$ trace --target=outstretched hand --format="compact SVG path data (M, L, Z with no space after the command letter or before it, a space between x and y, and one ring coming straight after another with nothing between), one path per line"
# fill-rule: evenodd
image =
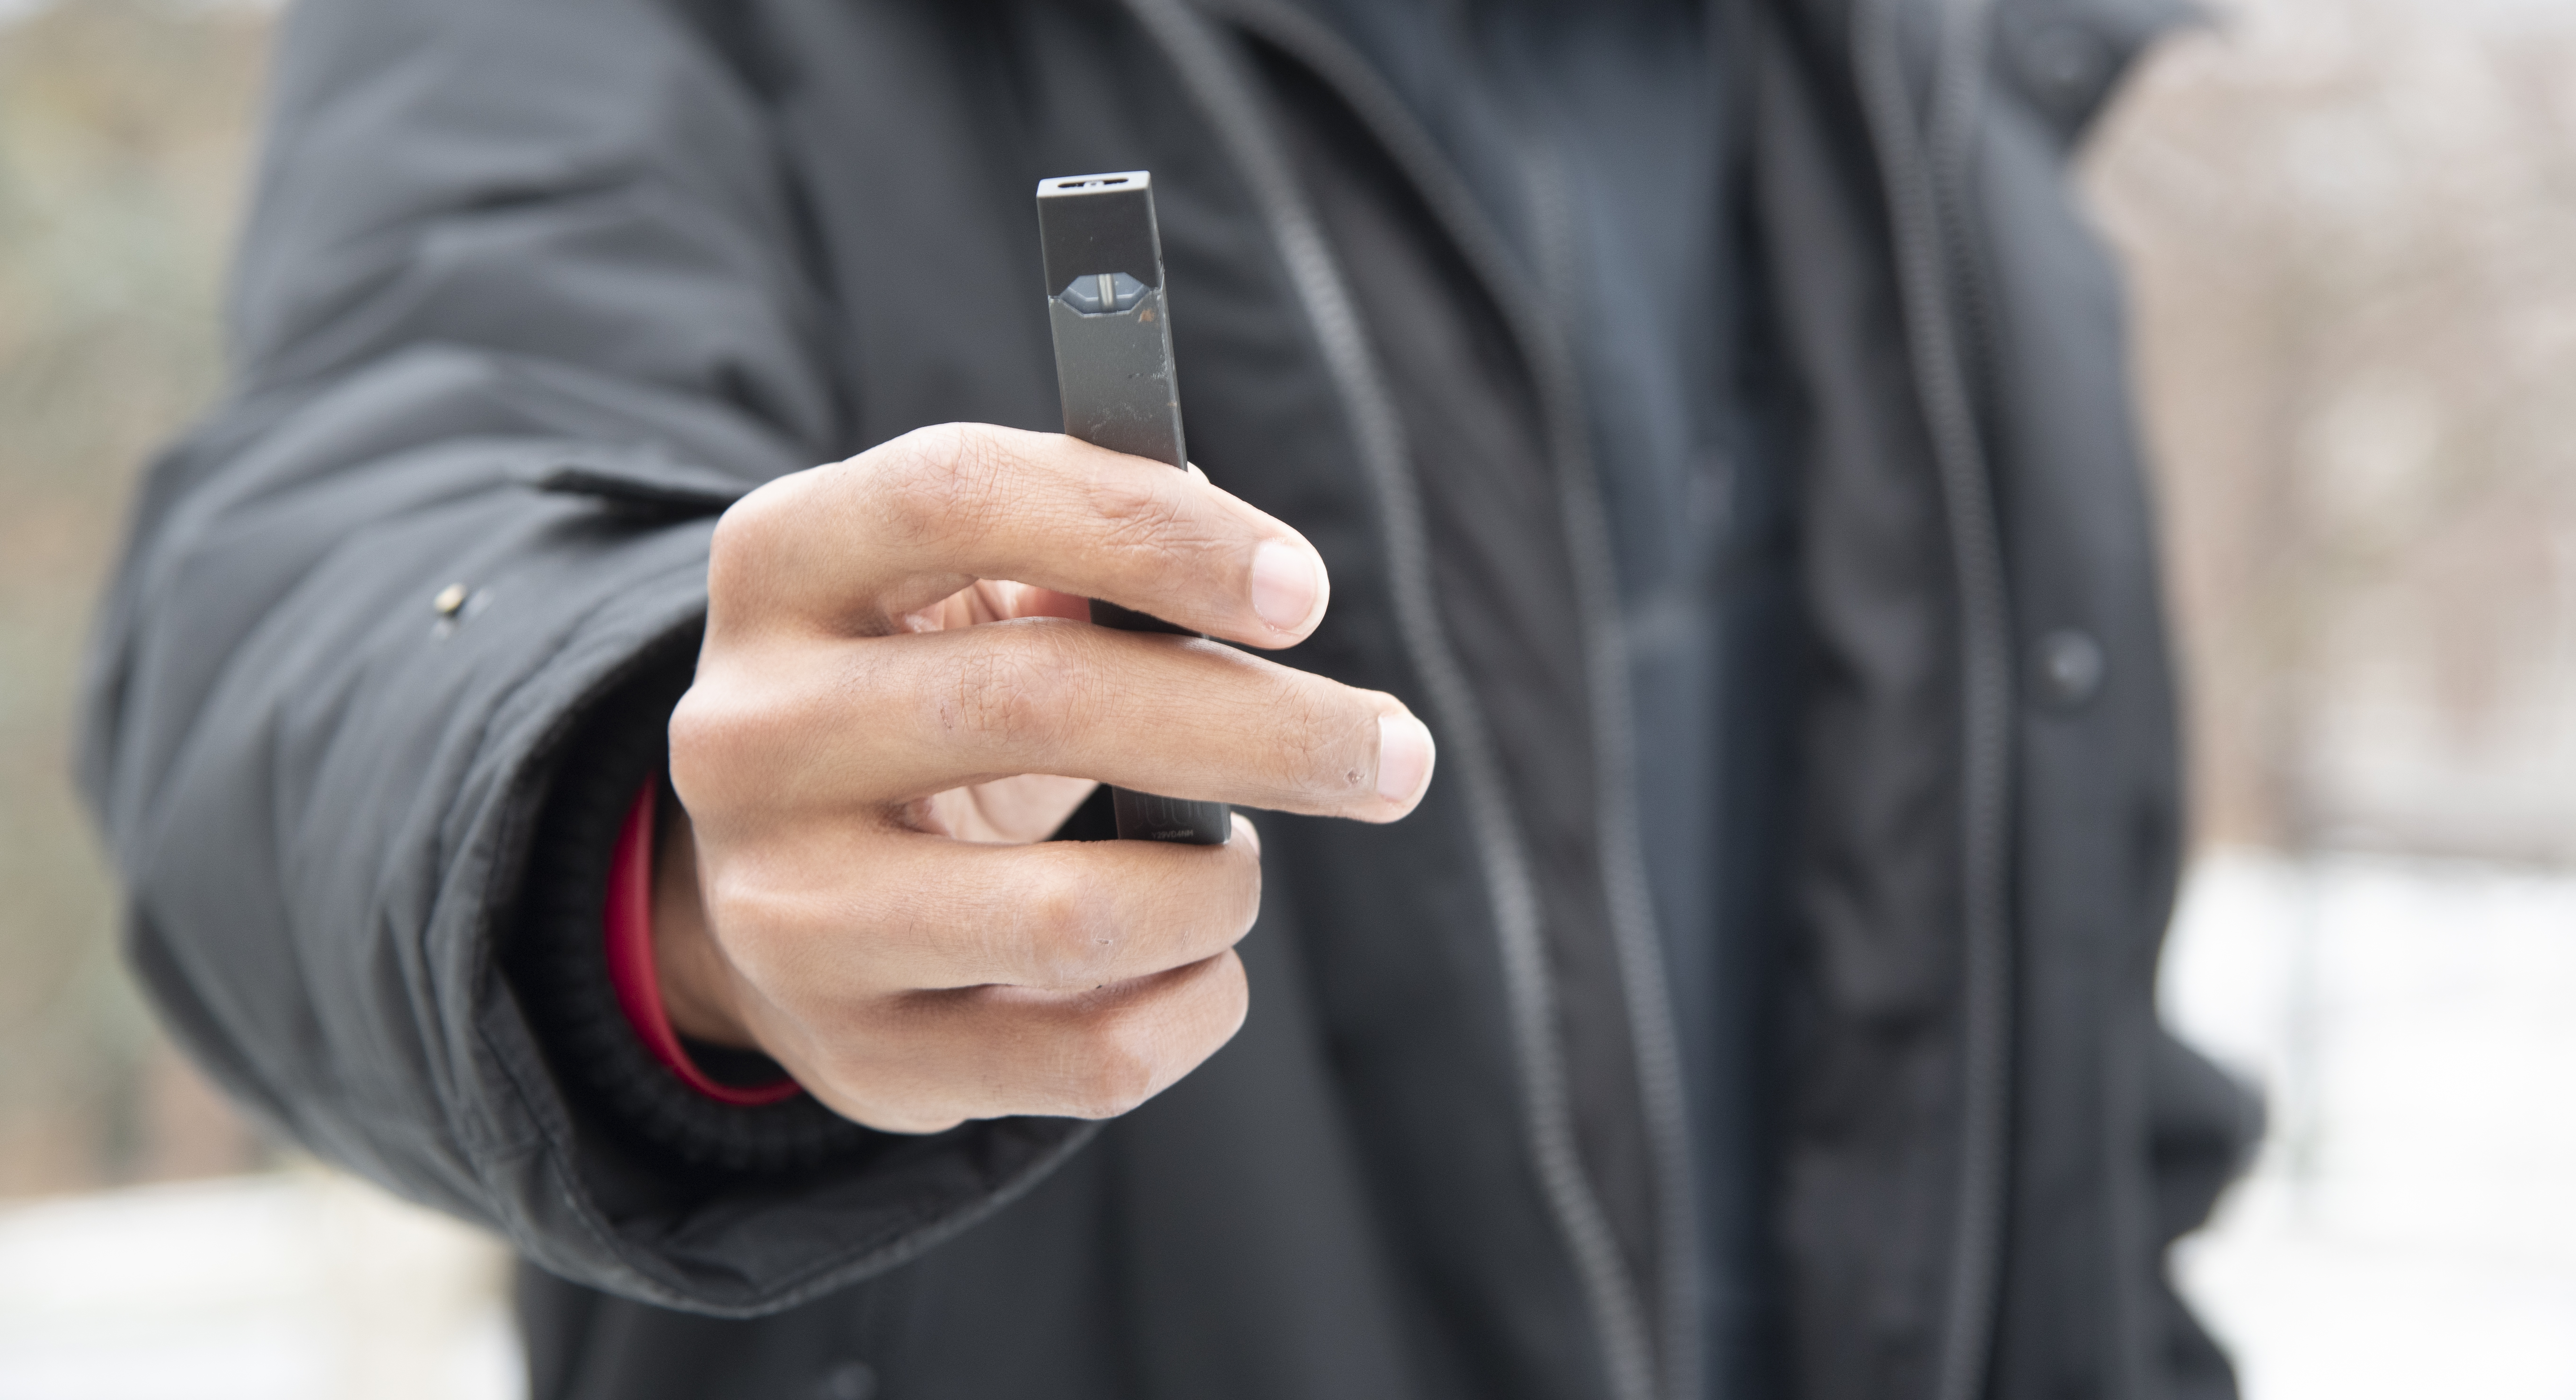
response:
M1100 782L1182 798L1385 822L1409 813L1430 783L1431 735L1397 700L1290 669L1218 642L1090 627L1085 598L1099 597L1247 647L1284 648L1312 634L1330 600L1324 563L1302 536L1203 478L1055 435L955 424L912 433L847 461L782 478L743 499L718 524L709 565L709 625L695 680L671 721L671 778L685 811L667 817L657 866L656 951L669 1016L686 1035L765 1051L836 1112L879 1129L920 1133L1005 1114L1113 1117L1166 1088L1224 1044L1243 1021L1249 992L1233 945L1250 929L1260 901L1259 837L1241 817L1225 845L1044 841Z

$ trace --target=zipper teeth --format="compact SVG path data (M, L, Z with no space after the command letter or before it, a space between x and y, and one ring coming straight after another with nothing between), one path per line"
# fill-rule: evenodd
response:
M1470 814L1486 873L1524 1089L1529 1146L1545 1197L1571 1252L1601 1344L1612 1394L1623 1400L1652 1400L1656 1374L1649 1329L1606 1215L1581 1166L1555 1021L1555 997L1525 853L1509 818L1505 785L1474 692L1449 646L1438 616L1418 495L1398 416L1380 383L1347 286L1282 152L1250 95L1249 79L1204 22L1175 0L1126 0L1128 7L1168 56L1222 143L1230 149L1268 223L1350 418L1386 522L1397 622L1467 785Z
M1384 83L1337 36L1302 14L1263 0L1209 0L1219 10L1296 55L1333 85L1407 176L1467 261L1537 380L1579 606L1589 643L1585 649L1587 697L1594 714L1598 829L1605 888L1654 1176L1663 1330L1662 1393L1699 1400L1704 1366L1697 1203L1681 1063L1660 939L1636 820L1633 730L1623 620L1618 610L1611 539L1588 439L1584 396L1571 356L1553 323L1520 294L1522 272L1481 206ZM1544 251L1540 278L1554 315L1567 303L1568 222L1561 181L1544 179L1533 184ZM1638 1344L1653 1355L1651 1333L1641 1332Z
M1920 149L1898 31L1898 0L1864 0L1852 34L1861 97L1878 152L1896 238L1906 327L1941 481L1961 610L1963 666L1964 986L1962 1149L1949 1291L1936 1374L1935 1400L1977 1400L1986 1382L1999 1283L2009 1140L2012 949L2007 919L2009 758L2013 705L2008 603L1982 442L1954 317L1952 278L1957 277L1972 317L1983 284L1964 267L1967 213L1964 202L1975 128L1984 97L1985 0L1938 0L1940 22L1930 152Z
M1588 418L1577 373L1561 338L1542 336L1547 354L1531 356L1554 385L1549 389L1568 539L1592 644L1587 650L1599 782L1598 818L1613 936L1617 946L1663 1227L1658 1254L1662 1290L1664 1393L1678 1400L1699 1400L1703 1389L1704 1348L1699 1224L1682 1066L1661 942L1638 822L1636 748L1624 617L1618 608L1613 543L1587 435ZM1535 164L1534 196L1542 253L1541 284L1560 317L1573 303L1571 213L1561 156L1551 148Z
M1697 1206L1682 1070L1659 934L1635 818L1634 749L1622 619L1617 611L1613 553L1586 433L1583 394L1569 354L1551 323L1514 291L1523 281L1512 255L1464 184L1382 81L1333 34L1303 14L1263 0L1209 0L1211 5L1297 56L1335 87L1407 176L1469 264L1538 380L1579 604L1591 643L1585 652L1588 699L1594 711L1603 873L1655 1179L1663 1330L1662 1393L1678 1400L1698 1400L1703 1390L1704 1347ZM1538 189L1542 241L1565 233L1561 189L1544 183ZM1653 1355L1641 1305L1634 1301L1638 1347ZM1550 294L1562 302L1563 267L1549 266Z

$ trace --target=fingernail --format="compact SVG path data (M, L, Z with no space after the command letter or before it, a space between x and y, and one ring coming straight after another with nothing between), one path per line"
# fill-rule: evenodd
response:
M1257 829L1251 821L1239 813L1231 813L1230 840L1238 840L1247 845L1256 857L1261 854L1261 842Z
M1305 628L1322 597L1322 571L1319 559L1307 547L1274 539L1259 545L1254 556L1251 577L1251 599L1257 615L1275 630L1293 633Z
M1402 805L1411 803L1427 785L1434 764L1435 748L1431 733L1419 720L1407 715L1388 715L1379 717L1380 743L1376 786L1382 799Z

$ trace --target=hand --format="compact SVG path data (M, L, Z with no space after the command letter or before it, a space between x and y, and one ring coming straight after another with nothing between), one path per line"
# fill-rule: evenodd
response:
M694 682L670 722L671 779L686 812L667 815L656 892L657 960L673 1024L686 1035L764 1050L834 1111L884 1131L927 1132L1000 1115L1117 1116L1163 1090L1223 1045L1241 1024L1249 995L1234 945L1252 926L1260 896L1259 838L1241 818L1225 845L1043 841L1101 781L1177 797L1386 822L1410 812L1430 782L1430 733L1392 696L1349 688L1210 641L1090 627L1084 598L1097 596L1248 647L1284 648L1313 632L1330 589L1322 560L1299 534L1190 473L1054 436L972 425L918 430L845 462L775 480L728 510L713 535L708 626Z

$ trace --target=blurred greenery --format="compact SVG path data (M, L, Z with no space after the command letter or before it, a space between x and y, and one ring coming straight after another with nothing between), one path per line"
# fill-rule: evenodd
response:
M87 625L139 467L219 388L219 288L249 154L268 26L266 10L164 0L69 0L0 24L0 1066L0 1195L69 1189L217 1165L241 1149L157 1038L115 955L116 905L97 840L69 782L76 683Z

